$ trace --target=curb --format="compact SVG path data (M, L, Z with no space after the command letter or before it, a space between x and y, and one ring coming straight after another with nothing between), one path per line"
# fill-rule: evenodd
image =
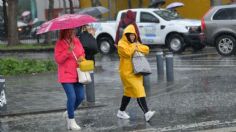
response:
M53 113L58 112L63 112L67 109L65 108L59 108L57 109L44 110L38 111L30 111L18 112L12 113L14 112L10 113L12 112L3 112L1 113L0 111L0 116L1 118L8 117L23 116L30 115L45 114ZM98 108L108 106L103 104L97 103L83 103L85 104L81 104L83 105L76 110L80 110L92 108Z

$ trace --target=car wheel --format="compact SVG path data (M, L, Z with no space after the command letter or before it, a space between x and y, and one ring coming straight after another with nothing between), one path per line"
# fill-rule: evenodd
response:
M236 48L235 46L236 42L235 38L229 35L223 35L219 37L216 39L216 48L219 54L223 56L229 56L235 53L235 48Z
M109 54L113 52L115 47L114 46L114 40L113 42L112 38L108 37L104 37L100 39L99 39L98 43L99 51L103 54Z
M178 34L174 34L170 35L167 39L167 43L168 47L170 50L171 51L175 53L180 53L184 51L184 40L182 36Z

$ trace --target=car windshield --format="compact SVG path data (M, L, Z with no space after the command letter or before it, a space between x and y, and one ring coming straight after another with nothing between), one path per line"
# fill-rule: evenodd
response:
M162 18L168 21L172 20L181 19L181 18L178 14L177 12L168 10L157 10L159 11L154 11L154 13L155 13L161 17Z

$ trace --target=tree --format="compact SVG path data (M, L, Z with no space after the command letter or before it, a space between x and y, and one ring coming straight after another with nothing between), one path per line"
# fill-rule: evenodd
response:
M54 1L55 0L49 0L49 8L47 14L48 21L49 20L51 20L53 16ZM51 44L52 43L51 40L51 33L46 33L45 36L45 42L43 43L47 44Z
M15 45L19 44L19 40L17 28L17 14L18 0L8 0L8 43L9 47L11 45Z
M70 10L70 14L73 14L74 13L74 9L72 0L69 0Z

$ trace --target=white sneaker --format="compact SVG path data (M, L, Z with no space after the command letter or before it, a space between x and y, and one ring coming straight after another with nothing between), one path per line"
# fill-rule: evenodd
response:
M155 113L155 111L147 111L149 112L145 113L145 119L147 122L152 118Z
M124 111L122 111L118 110L117 117L124 119L129 119L131 117Z
M70 130L81 130L81 127L78 125L77 124L75 120L76 119L67 119L67 129Z

